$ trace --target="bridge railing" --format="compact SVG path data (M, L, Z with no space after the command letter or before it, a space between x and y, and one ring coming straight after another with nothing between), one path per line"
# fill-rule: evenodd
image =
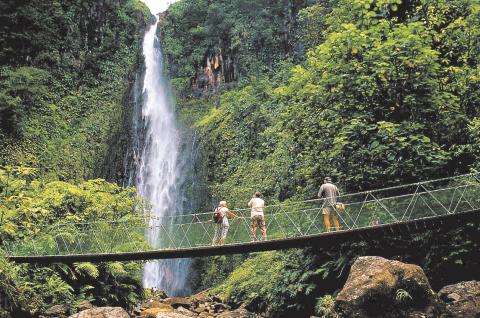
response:
M11 256L42 255L65 255L128 252L136 252L163 249L195 248L211 244L216 226L212 221L213 212L159 217L139 215L119 220L96 220L80 223L60 223L38 226L32 234L21 239L11 240L0 238L2 247ZM378 223L388 224L456 213L460 213L480 209L480 174L470 174L451 178L441 179L370 191L342 195L336 200L344 205L344 209L334 206L333 214L337 217L342 231L374 226ZM265 220L269 240L282 239L320 234L326 231L323 213L328 204L325 198L298 202L289 202L265 207ZM234 210L241 218L237 220L231 218L226 244L238 244L252 241L250 209ZM159 244L155 246L148 244L148 237L144 240L147 234L160 237ZM335 230L333 220L331 215L331 230ZM257 235L261 240L259 228Z

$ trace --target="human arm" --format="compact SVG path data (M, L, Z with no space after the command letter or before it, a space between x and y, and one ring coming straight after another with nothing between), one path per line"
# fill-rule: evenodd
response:
M235 219L240 219L240 217L234 213L230 211L227 211L227 215L233 217L237 218Z
M252 208L253 202L253 197L248 203L248 207L251 208Z
M317 196L319 197L317 198L322 198L324 189L324 185L323 184L320 188Z

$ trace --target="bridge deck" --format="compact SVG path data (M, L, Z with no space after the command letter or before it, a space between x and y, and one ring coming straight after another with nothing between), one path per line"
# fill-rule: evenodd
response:
M19 263L32 263L45 264L58 262L63 263L86 262L129 261L200 257L233 254L306 247L310 246L323 247L342 242L354 240L363 240L368 241L400 235L410 235L424 231L433 227L448 229L470 222L480 222L480 210L474 210L468 212L430 217L420 219L380 225L335 232L266 241L232 244L221 246L210 246L191 248L134 252L112 253L103 253L60 255L16 256L7 257L12 261Z
M309 246L323 246L331 242L375 238L380 234L406 233L448 223L463 222L471 218L478 220L480 208L480 173L472 174L344 195L337 199L344 204L331 207L325 199L290 202L264 207L269 241L253 243L250 228L250 211L246 209L234 211L243 218L231 222L225 246L217 247L210 246L216 225L211 222L212 212L170 216L130 215L123 219L110 221L99 219L76 223L67 222L32 226L22 229L23 237L10 237L0 232L0 247L9 259L18 262L35 262L39 263L92 261L91 262L159 259L193 257L264 251ZM341 226L340 231L325 233L323 214L325 207L333 208Z

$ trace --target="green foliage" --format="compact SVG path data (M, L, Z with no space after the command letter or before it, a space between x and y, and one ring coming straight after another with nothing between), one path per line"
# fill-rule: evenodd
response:
M188 115L188 123L201 132L204 158L204 168L212 199L228 199L234 207L244 207L254 189L263 191L268 203L296 199L314 198L324 175L333 176L344 191L358 191L466 172L479 154L476 140L478 105L477 91L478 79L478 48L479 29L475 22L479 19L478 4L472 1L452 1L420 2L416 5L394 1L345 1L322 2L299 11L299 21L304 27L296 34L311 48L302 64L294 66L285 62L275 75L251 77L249 83L215 97L179 100L179 112ZM199 1L177 3L184 10ZM166 22L163 27L164 33L177 32ZM457 41L464 44L457 50L450 49ZM465 38L461 32L467 32L474 38ZM186 53L180 44L178 54Z
M395 297L395 299L398 303L403 304L409 301L411 301L413 300L410 294L406 290L402 289L398 289L396 292Z
M325 296L318 298L315 307L315 312L323 318L337 318L339 317L334 308L335 304L335 298L330 295L325 295Z
M9 236L27 235L36 233L35 229L59 221L64 223L85 221L106 220L115 221L136 213L141 209L143 205L140 199L135 196L135 190L131 188L124 189L115 184L109 183L101 179L97 179L84 182L79 185L75 185L64 182L56 181L47 183L35 178L36 170L30 168L8 166L4 168L0 166L0 208L3 234Z
M178 109L185 122L200 132L203 150L202 173L206 176L212 201L225 198L233 208L245 208L253 190L262 191L268 204L288 200L315 198L323 176L330 175L343 191L366 190L466 172L478 166L480 133L479 106L480 7L475 0L438 1L362 0L321 1L311 6L297 3L298 15L291 18L295 26L287 44L308 49L301 63L294 59L276 65L275 70L260 54L251 59L257 51L248 39L257 35L256 23L262 24L269 36L269 24L257 17L247 34L240 33L243 16L241 3L231 7L221 2L177 1L162 27L165 51L172 65L170 72L175 80L181 79L183 89L187 88L206 58L214 53L237 56L242 76L239 85L216 96L179 98ZM478 234L478 224L465 224L462 228L441 232L432 229L416 236L413 243L397 237L384 247L385 241L354 242L304 254L298 251L269 253L254 256L238 266L224 282L213 290L226 296L234 303L245 302L253 309L262 311L273 317L288 317L290 312L312 314L318 297L334 293L344 282L350 266L357 256L385 252L397 259L418 264L423 267L435 288L464 279L471 279L460 266L467 266L473 274L476 263L474 253L479 247L470 239ZM286 57L278 52L277 43L264 42L277 62ZM211 29L209 9L227 23ZM202 264L203 269L219 269L217 259ZM331 298L322 298L320 308L331 308ZM211 270L202 281L213 281L216 271ZM223 17L234 12L237 17L232 20ZM202 289L210 286L202 282Z
M131 77L138 66L142 29L152 20L148 8L138 0L106 1L70 1L65 2L51 1L1 2L0 16L5 23L0 38L0 163L16 165L22 163L39 169L39 173L49 180L69 180L80 181L98 176L103 169L102 164L111 150L113 137L123 130L124 120L130 115L125 107Z
M306 309L304 299L311 297L316 288L314 280L318 275L311 266L312 258L303 251L296 251L259 253L248 259L230 274L225 282L211 290L211 294L221 294L233 303L244 303L253 310L266 312L268 316L276 317L280 311L285 315L302 312Z
M121 262L111 262L106 264L106 268L109 274L113 276L114 277L122 277L128 275L128 273Z
M74 266L76 272L82 275L85 275L94 279L98 278L99 274L99 272L98 268L94 264L86 262L87 263L75 263Z
M299 25L296 31L298 35L300 42L304 45L306 49L311 49L321 44L325 41L326 29L327 25L326 22L326 18L331 10L334 6L333 1L322 1L311 6L305 8L299 11L298 18Z
M10 131L18 135L22 135L22 129L20 125L23 117L31 113L32 109L38 111L45 106L45 99L48 94L46 84L48 80L48 72L34 67L22 67L15 70L7 68L0 68L0 112L3 113L0 122L4 131Z
M202 291L218 285L225 281L230 273L236 269L249 256L241 254L242 255L224 255L215 257L203 258L195 258L192 263L189 281L191 281L191 286L194 286L196 290L200 290ZM197 274L202 271L202 276Z
M134 225L133 217L143 206L142 201L136 197L134 189L124 189L100 179L90 180L77 185L59 181L45 182L37 177L37 170L27 167L7 166L0 168L0 237L2 245L14 243L20 253L22 248L28 250L33 243L36 251L50 251L54 254L61 245L58 236L62 235L61 240L62 244L74 243L77 238L90 234L73 226L73 223L123 220L126 227L130 219ZM48 267L40 267L32 265L13 265L0 258L0 296L9 303L4 315L10 312L23 311L36 314L53 305L60 304L70 305L72 311L75 304L86 298L96 305L117 305L128 308L137 303L142 296L141 279L141 263L122 263L116 262L107 264L77 263L70 265L55 264ZM122 241L109 233L109 227L99 232L106 234L100 240L114 250L123 250ZM129 244L146 244L142 235L131 235ZM88 243L89 237L83 240Z
M173 3L169 8L168 13L162 21L161 30L164 53L168 60L169 69L173 85L182 92L191 87L194 78L202 67L206 67L206 58L221 54L224 63L223 70L224 82L229 83L238 80L248 81L248 74L260 74L271 71L283 58L297 51L294 33L297 23L296 18L298 11L314 1L307 0L274 2L276 1L233 0L210 1L204 0L183 0Z

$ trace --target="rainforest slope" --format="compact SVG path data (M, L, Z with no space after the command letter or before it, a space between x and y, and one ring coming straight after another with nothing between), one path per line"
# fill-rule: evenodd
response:
M147 7L137 0L118 0L16 1L0 0L0 238L2 245L13 240L30 243L34 248L47 251L72 244L83 233L64 225L76 222L92 222L127 218L143 205L134 195L134 189L125 189L97 177L121 181L122 177L118 172L123 160L123 147L129 137L125 124L130 116L130 88L141 60L141 42L145 28L151 21L152 17ZM54 305L62 305L66 314L74 313L78 304L86 299L96 305L115 305L131 308L142 297L141 275L142 263L115 263L104 264L77 263L68 265L56 264L48 267L35 265L15 265L0 257L0 317L37 317ZM115 249L121 250L128 247L104 240ZM133 237L133 244L143 243L143 236ZM0 250L1 256L8 251Z
M0 48L0 164L24 164L38 169L44 178L76 181L105 175L108 170L103 163L119 138L126 138L128 131L123 131L124 116L128 116L129 88L141 57L139 47L142 36L142 31L152 18L147 8L139 1L89 1L83 0L53 1L0 1L1 30ZM114 162L122 158L109 158Z
M173 85L177 91L177 107L181 120L200 132L203 156L198 168L207 185L209 196L204 203L208 209L220 199L227 199L233 208L244 208L254 190L262 190L268 203L314 198L324 176L331 176L344 192L372 189L468 172L478 166L480 82L480 7L477 1L467 0L442 1L408 0L336 0L311 3L307 1L223 1L181 0L170 7L161 26L163 45ZM339 287L322 288L337 277L337 282L353 259L371 249L363 241L331 250L297 251L259 255L242 263L244 257L197 260L197 269L210 274L194 282L201 289L228 280L218 288L234 301L244 301L273 315L280 315L291 309L305 309L305 314L312 314L314 299ZM425 233L426 245L416 250L435 253L417 253L412 258L407 246L391 257L409 260L426 267L429 276L438 283L444 268L460 273L478 266L471 253L478 249L478 242L470 240L479 230L478 224L467 224L464 229L449 231L447 244L437 242L435 231Z

